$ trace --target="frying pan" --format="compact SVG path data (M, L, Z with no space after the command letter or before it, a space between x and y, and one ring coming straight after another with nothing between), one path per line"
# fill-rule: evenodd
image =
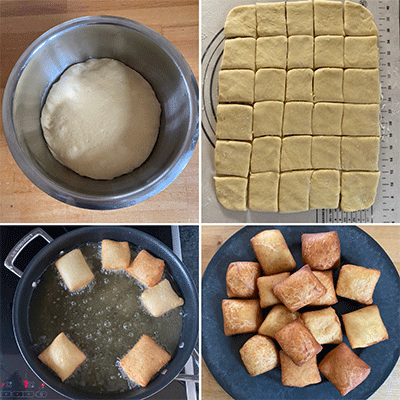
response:
M179 259L173 254L171 250L158 240L143 232L131 228L121 227L86 227L72 231L54 240L45 232L38 227L24 237L13 249L5 260L5 266L20 277L14 296L12 312L12 321L15 338L20 351L24 359L35 374L52 389L68 398L75 399L143 399L151 396L167 386L180 372L191 355L197 339L198 331L198 295L194 284L188 272ZM147 250L165 261L168 272L179 288L180 294L185 300L183 307L183 325L178 347L169 364L144 388L139 387L122 392L98 393L76 388L68 384L68 380L63 382L46 366L37 359L38 354L34 351L30 331L28 313L31 299L38 282L45 271L60 255L60 251L67 252L82 244L90 242L99 242L105 238L117 241L127 241ZM37 236L41 236L49 243L33 257L23 272L14 266L14 261L22 249Z

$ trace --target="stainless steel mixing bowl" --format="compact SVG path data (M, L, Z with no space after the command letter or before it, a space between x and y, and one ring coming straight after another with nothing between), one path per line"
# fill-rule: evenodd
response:
M70 205L93 209L112 209L131 206L159 193L177 177L189 161L198 140L198 86L189 65L177 49L164 37L140 23L123 18L108 16L92 16L75 19L56 26L39 37L22 55L11 72L3 97L3 124L7 143L16 162L27 177L39 188L53 197ZM92 58L105 57L119 60L140 73L152 86L162 107L161 125L158 139L150 156L144 164L132 172L109 181L98 181L81 176L60 164L50 153L43 136L40 123L40 113L50 87L70 65Z

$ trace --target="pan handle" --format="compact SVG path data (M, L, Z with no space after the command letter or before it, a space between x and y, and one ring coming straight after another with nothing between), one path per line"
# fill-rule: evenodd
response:
M32 241L39 236L40 236L44 239L49 243L53 241L53 238L46 233L43 229L39 228L35 228L29 233L24 236L12 249L6 258L4 262L5 267L15 274L20 278L22 277L23 273L20 269L16 268L14 265L15 260L23 249Z

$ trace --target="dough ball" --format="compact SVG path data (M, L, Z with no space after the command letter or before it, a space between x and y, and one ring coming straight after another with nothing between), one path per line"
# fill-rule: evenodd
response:
M111 59L90 59L85 62L76 64L68 68L50 90L45 104L42 110L41 123L45 139L53 156L62 164L81 175L100 180L107 180L130 172L145 162L154 147L159 132L161 107L151 86L141 75L121 62Z

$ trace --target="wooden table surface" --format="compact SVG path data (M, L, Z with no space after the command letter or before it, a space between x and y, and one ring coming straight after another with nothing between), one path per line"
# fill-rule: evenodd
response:
M400 274L400 225L393 226L383 225L378 226L368 225L364 225L360 227L377 241L390 257ZM202 270L203 274L212 257L226 240L243 226L231 225L233 226L202 226L201 232L202 244ZM398 400L400 397L400 360L388 378L375 394L370 397L370 400ZM202 400L230 400L232 399L219 385L212 376L203 360L202 363Z
M0 95L2 99L8 77L15 63L29 45L44 32L58 24L74 18L90 15L113 15L132 19L144 24L161 34L174 44L187 60L197 80L199 76L199 11L198 0L56 0L49 1L40 0L0 0ZM29 181L16 164L7 146L0 122L0 223L116 223L196 223L199 219L199 154L198 145L187 166L177 179L162 192L140 204L120 210L102 211L85 210L67 205L49 196L40 190Z

